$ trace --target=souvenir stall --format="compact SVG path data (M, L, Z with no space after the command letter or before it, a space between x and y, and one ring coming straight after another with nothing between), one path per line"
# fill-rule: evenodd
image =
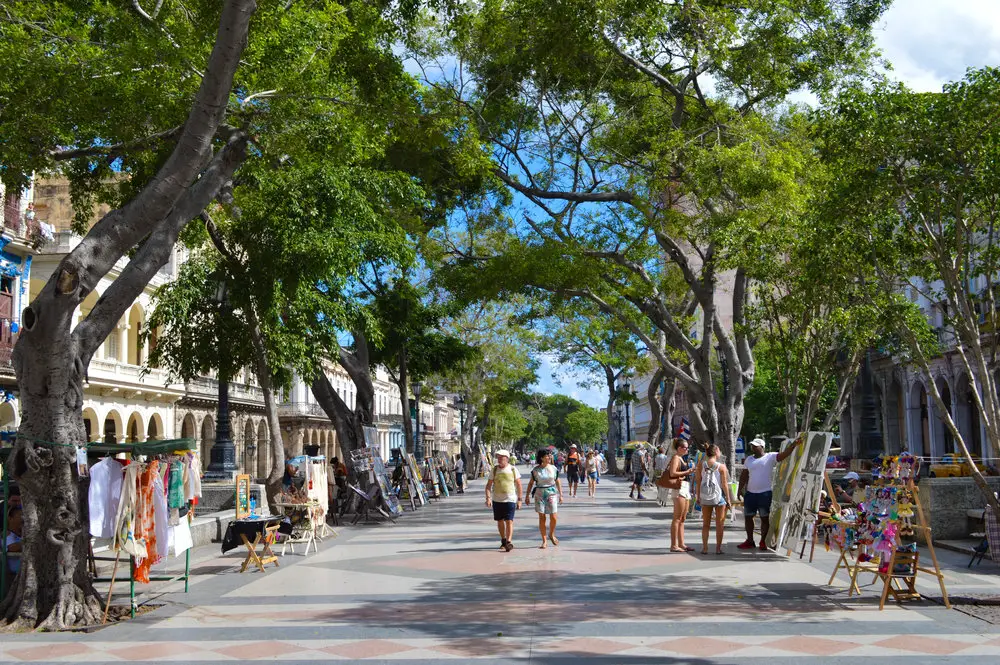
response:
M311 545L314 551L318 551L318 542L331 532L326 523L329 496L326 458L322 456L299 456L286 461L286 469L291 476L291 484L285 486L275 502L275 506L281 516L287 517L291 524L292 532L289 537L281 539L281 556L289 548L295 554L295 544L304 544L304 554L308 554Z
M831 538L841 551L829 582L831 586L841 568L850 575L849 596L861 592L857 577L863 573L872 573L874 583L881 581L883 585L879 607L881 611L890 593L897 601L921 598L915 587L916 576L921 572L937 578L945 606L950 609L950 601L934 548L931 531L918 498L918 487L915 481L919 470L919 460L908 454L875 459L872 470L872 484L864 489L864 498L853 511L836 511L820 524L828 543ZM933 568L921 564L916 542L903 542L903 537L913 536L918 532L923 533Z
M123 551L129 560L128 578L131 614L134 618L137 609L136 583L184 581L184 592L188 591L190 564L190 550L193 546L190 524L201 493L200 462L195 451L196 445L192 438L111 445L93 444L78 449L77 473L89 475L88 502L91 537L110 539L114 557L95 557L91 551L91 561L114 561L109 578L96 577L94 581L109 581L108 605L104 608L106 621ZM184 572L176 574L152 574L153 567L165 562L171 552L175 558L184 554Z

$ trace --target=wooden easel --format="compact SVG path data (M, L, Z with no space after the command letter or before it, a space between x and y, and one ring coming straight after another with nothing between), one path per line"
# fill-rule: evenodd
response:
M944 579L933 543L932 530L928 523L919 498L919 489L913 480L918 467L914 467L902 487L913 497L913 505L916 510L917 523L912 525L913 529L924 534L927 548L933 563L933 568L918 565L914 566L914 575L919 571L937 578L942 594L943 603L949 610L951 607ZM841 567L849 571L850 575L849 597L855 593L861 594L857 579L859 574L869 572L874 574L872 585L882 576L879 570L880 565L869 561L861 562L855 557L850 556L850 547L841 548L841 553L829 583L832 584ZM896 563L897 548L900 544L898 531L892 554L889 559L887 571L891 574ZM881 479L875 483L875 487L892 487L892 483L887 484ZM883 590L880 609L884 606L886 590ZM829 488L829 478L827 482Z
M834 514L840 514L840 506L836 499L836 496L830 479L828 474L824 469L824 482L828 496L831 497L833 514L820 511L818 513L818 518L812 527L812 533L810 548L809 564L813 562L819 527ZM803 539L802 546L799 555L800 561L804 556L807 540ZM831 580L836 576L836 569ZM839 560L838 562L838 571L839 569Z

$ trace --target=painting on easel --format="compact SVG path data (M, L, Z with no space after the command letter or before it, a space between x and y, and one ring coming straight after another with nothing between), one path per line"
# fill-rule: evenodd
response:
M774 500L771 510L771 527L768 537L770 546L775 549L795 549L802 541L810 538L812 529L817 520L826 464L834 434L827 432L809 432L799 436L804 437L804 443L779 465L773 491ZM783 448L793 444L793 440L787 440Z

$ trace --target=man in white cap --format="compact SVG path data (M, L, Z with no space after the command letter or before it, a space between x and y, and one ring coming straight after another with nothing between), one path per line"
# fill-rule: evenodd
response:
M846 489L839 485L835 485L835 492L838 504L850 504L854 503L854 495L859 486L860 476L855 472L851 471L846 474L843 479L849 484Z
M751 454L745 461L745 468L741 474L739 488L744 500L745 525L747 537L745 541L738 545L738 549L745 550L754 549L754 518L759 515L761 522L761 537L759 547L761 551L767 551L766 541L769 528L769 515L772 498L772 479L773 471L777 464L785 460L802 442L802 438L798 438L794 443L779 453L765 453L766 443L759 437L750 442Z
M485 488L486 505L492 508L501 541L500 549L508 552L513 549L512 538L513 522L516 509L521 507L522 499L522 486L519 472L515 466L509 463L510 457L509 451L502 449L495 452L497 463L493 469Z

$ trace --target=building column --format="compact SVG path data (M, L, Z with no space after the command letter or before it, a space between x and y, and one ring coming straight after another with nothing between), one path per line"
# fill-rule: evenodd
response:
M914 417L913 408L911 402L911 386L908 386L903 389L903 405L904 421L902 425L900 433L901 441L901 449L913 452L910 442L916 440L913 436L913 426L919 427L919 405L917 408L916 418L917 424L914 426ZM906 385L904 381L903 385Z
M120 362L127 363L128 357L128 336L129 324L126 323L117 329L119 335L118 352L115 361Z

